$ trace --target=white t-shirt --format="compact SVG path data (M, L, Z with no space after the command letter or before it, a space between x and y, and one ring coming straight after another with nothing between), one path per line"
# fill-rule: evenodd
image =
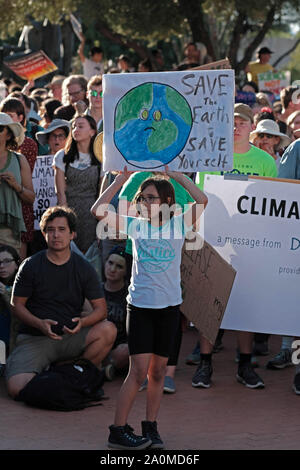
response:
M79 152L79 158L74 161L74 162L70 163L70 166L77 169L84 170L91 166L91 157L89 153L83 153ZM60 150L55 154L53 162L53 167L56 167L60 169L65 173L65 169L66 165L63 161L63 159L65 154L64 150Z
M154 227L145 219L129 217L124 217L125 225L127 220L127 227L122 231L132 238L133 250L133 258L132 275L127 298L128 303L141 308L150 308L157 309L182 304L181 281L180 269L182 249L184 242L186 233L192 229L184 225L183 215L171 217L171 220L160 227Z
M85 77L89 80L92 76L97 75L102 75L104 72L104 66L102 62L96 62L90 59L86 58L82 64L83 66L83 73Z

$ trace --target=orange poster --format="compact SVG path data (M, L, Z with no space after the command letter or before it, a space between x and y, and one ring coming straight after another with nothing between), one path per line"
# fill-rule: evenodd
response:
M7 67L11 69L14 73L24 80L28 81L37 79L47 74L57 70L57 67L47 55L42 51L37 51L22 56L17 58L5 58L4 62Z

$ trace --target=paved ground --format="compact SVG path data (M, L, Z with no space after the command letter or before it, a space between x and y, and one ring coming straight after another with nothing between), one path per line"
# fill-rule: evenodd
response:
M260 367L257 371L265 381L266 388L262 390L249 390L235 380L236 371L235 356L235 332L226 332L223 339L224 351L214 355L214 366L213 385L210 390L196 389L191 386L191 379L196 366L187 366L184 362L185 356L190 353L196 340L196 332L188 329L184 334L180 358L176 378L177 392L173 395L164 395L159 416L159 429L168 450L259 450L266 449L275 450L299 449L300 422L298 412L300 405L300 396L296 396L292 390L293 367L280 371L271 371L263 368L270 356L260 358ZM110 398L102 406L75 412L56 412L33 409L12 400L6 394L4 379L0 378L0 450L106 450L108 427L113 418L117 393L123 379L118 378L104 386L105 392ZM128 422L139 432L140 422L144 417L146 392L140 392ZM272 336L269 343L271 356L277 352L280 344L280 337Z

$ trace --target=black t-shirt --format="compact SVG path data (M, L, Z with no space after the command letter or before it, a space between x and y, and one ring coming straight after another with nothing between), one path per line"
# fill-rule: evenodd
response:
M72 318L81 316L82 309L85 298L92 300L104 297L104 293L96 272L90 263L81 256L72 251L70 258L64 265L57 265L49 261L44 250L25 260L21 265L16 277L13 289L13 295L27 298L26 307L32 314L41 319L51 319L57 321L58 325L52 327L52 331L58 334L62 334L63 325L71 329L77 325L71 321ZM41 331L22 323L19 333L37 335L42 335Z
M128 294L128 286L126 285L120 290L115 292L107 291L103 282L103 288L106 301L107 305L107 319L114 323L117 329L117 335L116 340L114 346L115 347L119 344L127 342L126 323L126 315L127 317L126 304L127 306L126 298Z

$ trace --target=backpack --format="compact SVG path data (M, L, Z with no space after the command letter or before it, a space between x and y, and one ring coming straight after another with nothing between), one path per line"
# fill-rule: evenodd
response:
M102 404L98 402L103 398L104 392L102 388L104 381L104 372L99 370L93 363L86 359L81 358L76 360L68 361L64 363L50 365L49 369L37 374L19 393L16 399L18 401L22 401L31 406L45 409L61 411L68 411L81 410L89 406L96 406Z

